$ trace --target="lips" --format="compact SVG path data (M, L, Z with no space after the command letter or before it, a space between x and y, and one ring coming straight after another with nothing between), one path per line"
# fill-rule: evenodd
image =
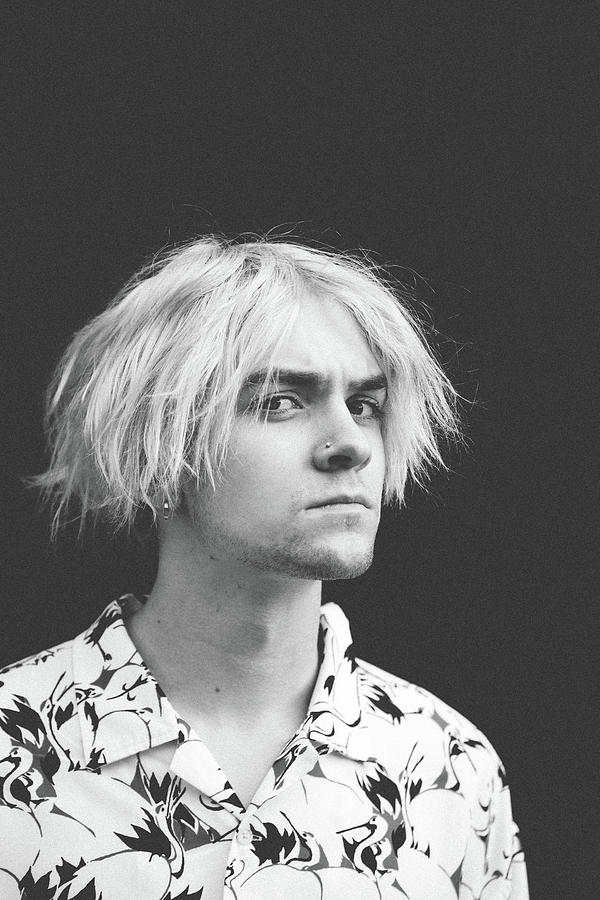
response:
M335 505L348 504L359 504L368 508L370 505L366 498L362 495L341 494L326 498L312 504L308 508L317 508Z

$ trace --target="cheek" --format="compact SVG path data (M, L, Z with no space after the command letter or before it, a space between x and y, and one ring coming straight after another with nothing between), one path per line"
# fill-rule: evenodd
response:
M250 448L251 452L239 452L228 467L224 479L215 496L216 505L224 511L228 510L238 517L253 510L268 510L270 506L283 501L293 483L290 479L290 466L288 460L261 443Z
M265 431L261 426L246 429L251 433L237 435L235 455L228 466L229 470L228 483L233 488L239 486L243 490L247 489L259 492L266 490L277 484L281 485L286 483L290 486L289 477L302 468L305 451L303 447L303 436L296 431L285 428L285 423L281 423L277 426Z

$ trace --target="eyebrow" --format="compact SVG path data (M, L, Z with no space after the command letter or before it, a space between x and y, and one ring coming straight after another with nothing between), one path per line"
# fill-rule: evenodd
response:
M280 369L274 371L275 381L280 382L285 382L292 385L311 388L321 390L327 386L329 379L320 372L314 371ZM349 383L350 389L355 392L366 391L388 390L387 378L381 372L363 380L354 380ZM268 374L266 370L260 370L251 374L245 381L248 386L262 385L267 379Z

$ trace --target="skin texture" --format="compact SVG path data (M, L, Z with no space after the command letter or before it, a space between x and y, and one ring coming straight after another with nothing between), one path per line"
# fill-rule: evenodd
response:
M381 370L353 316L334 301L307 298L278 363L282 369L320 374L320 384L299 384L282 379L268 401L267 421L256 421L248 411L257 387L250 384L240 397L226 468L217 487L188 485L181 504L168 521L159 520L159 566L156 581L145 606L128 620L127 627L135 644L176 710L201 734L241 795L249 798L266 769L306 715L318 669L317 645L322 579L357 577L370 566L379 519L385 467L381 420L373 409L385 403L385 389L358 389L357 384L381 375ZM363 497L360 503L310 509L342 494Z

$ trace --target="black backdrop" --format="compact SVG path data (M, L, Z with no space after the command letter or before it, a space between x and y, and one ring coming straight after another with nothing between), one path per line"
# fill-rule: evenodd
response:
M9 85L2 173L5 215L3 289L2 517L3 553L0 666L80 632L117 593L151 587L154 549L90 539L80 547L69 537L50 550L47 522L18 478L42 468L41 396L54 362L72 332L102 308L128 274L160 246L207 231L256 231L300 223L295 232L347 249L369 247L406 278L416 271L418 293L431 310L442 357L461 393L478 404L464 407L470 449L451 458L452 475L433 477L430 493L411 491L401 516L385 515L373 570L357 581L326 586L325 598L340 602L352 621L358 655L428 688L473 720L490 737L506 766L529 869L532 898L592 897L595 752L591 742L594 661L591 526L597 483L592 474L592 313L596 298L593 213L594 120L592 4L520 4L513 12L502 4L312 3L64 3L51 5L6 2L1 11Z

